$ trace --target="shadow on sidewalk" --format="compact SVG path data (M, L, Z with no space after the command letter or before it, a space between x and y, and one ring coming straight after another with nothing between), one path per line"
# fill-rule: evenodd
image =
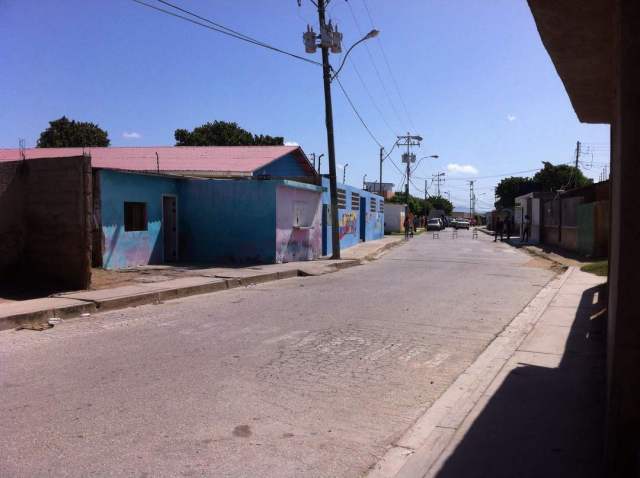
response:
M554 368L522 363L509 373L436 476L440 478L483 477L499 478L526 477L596 477L601 475L604 428L605 374L605 350L606 284L588 289L583 294L559 366ZM550 363L556 356L545 353L532 358L529 362Z

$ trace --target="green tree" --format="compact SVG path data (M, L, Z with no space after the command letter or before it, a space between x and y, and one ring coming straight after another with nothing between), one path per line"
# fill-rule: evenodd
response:
M533 179L542 191L550 191L554 192L558 190L576 188L592 184L593 180L584 176L580 169L574 166L564 165L554 165L548 162L543 162L544 167L540 171L535 174Z
M450 201L445 198L441 196L434 196L429 198L427 202L428 204L428 209L427 213L432 209L443 210L447 216L451 215L453 209L453 205Z
M387 200L388 202L402 204L408 204L409 210L412 213L417 216L425 215L425 204L424 199L409 195L409 200L407 201L405 192L397 192L391 199Z
M255 135L244 129L234 122L215 121L209 122L195 128L191 131L184 129L176 129L174 134L176 141L176 146L221 146L266 145L284 145L284 137L274 137L267 135Z
M534 191L539 190L539 186L533 179L525 177L509 177L501 180L496 187L496 195L499 198L495 205L498 209L507 208L512 208L515 204L515 198L521 195L530 193Z
M70 120L65 116L49 122L49 127L42 132L37 143L37 147L41 148L60 147L91 147L89 146L104 147L109 146L110 142L107 132L94 123Z

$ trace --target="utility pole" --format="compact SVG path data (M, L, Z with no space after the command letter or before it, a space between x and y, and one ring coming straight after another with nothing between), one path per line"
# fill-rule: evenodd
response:
M307 24L307 30L303 34L303 41L306 53L314 54L319 46L321 48L325 107L325 118L327 133L329 168L330 198L332 236L332 259L340 259L340 249L339 224L335 148L331 91L331 81L336 78L344 65L349 54L354 47L362 42L375 37L379 34L379 30L373 29L349 48L342 59L342 63L332 75L333 70L329 62L329 49L333 53L342 53L342 48L341 44L343 35L331 22L326 23L326 6L332 0L312 0L318 11L320 34L316 35L311 26ZM299 7L302 0L297 1ZM320 42L316 43L319 38Z
M407 152L402 155L402 162L406 163L406 181L405 192L406 196L405 217L408 217L409 213L410 175L411 172L410 167L411 163L415 163L416 159L415 154L411 154L411 146L415 146L420 147L420 143L423 138L418 135L412 135L408 132L406 136L397 136L397 146L407 146Z
M367 190L366 187L366 180L367 174L364 174L363 179L363 190Z
M469 182L470 192L470 209L469 207L470 213L470 219L472 219L475 215L475 201L474 184L474 180L470 180Z
M317 0L315 4L318 11L320 34L316 35L311 27L307 25L307 30L303 35L306 53L315 53L318 46L321 48L325 107L325 118L327 137L329 168L330 198L330 206L332 233L332 259L340 259L340 247L337 186L335 148L331 91L331 66L329 62L329 49L335 53L340 53L342 35L331 23L327 24L325 17L327 0ZM378 33L372 31L364 40ZM319 46L315 41L320 38Z
M425 179L424 182L424 203L425 219L427 215L427 199L428 195L427 188L427 179Z
M581 145L580 141L577 141L576 150L575 166L576 170L574 176L574 183L573 185L575 189L577 186L578 176L577 178L577 173L579 169L579 159L580 155Z
M379 193L381 197L383 196L382 189L382 167L384 159L384 147L380 147L379 168Z
M440 194L440 189L441 177L442 179L445 175L445 173L444 172L440 172L431 176L433 177L432 178L436 180L437 184L437 196L440 197L441 193ZM443 178L442 181L443 182L444 182Z

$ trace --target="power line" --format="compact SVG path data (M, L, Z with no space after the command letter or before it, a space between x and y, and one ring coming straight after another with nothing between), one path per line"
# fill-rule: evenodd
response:
M333 78L336 80L345 97L350 105L352 109L370 136L373 140L379 147L383 147L382 145L373 134L365 122L353 103L350 98L339 79L338 77Z
M148 3L141 0L131 0L134 2L144 6L202 27L258 46L316 65L322 66L322 63L310 59L281 49L250 37L227 27L225 27L201 16L181 8L163 0L157 0L160 2L193 17L207 22L207 24L194 19Z
M364 43L364 45L373 68L385 94L385 96L391 107L401 127L404 122L401 118L389 93L384 82L375 62L373 56L367 43ZM362 30L360 27L359 23L349 0L346 0L350 12L357 30L361 36L363 35Z
M356 65L352 58L349 58L350 61L365 91L369 97L373 105L393 136L397 136L397 134L391 126L384 115L367 86Z
M395 77L391 68L380 38L377 38L377 43L383 55L383 58L385 62L399 98L412 128L415 132L416 129L411 116L408 110ZM374 26L374 22L371 13L367 4L365 0L361 0L364 6L368 16L371 23L372 29Z

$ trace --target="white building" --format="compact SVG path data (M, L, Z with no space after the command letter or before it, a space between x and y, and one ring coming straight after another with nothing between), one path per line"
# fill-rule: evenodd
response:
M385 202L384 219L384 233L399 232L404 232L405 209L407 205Z

